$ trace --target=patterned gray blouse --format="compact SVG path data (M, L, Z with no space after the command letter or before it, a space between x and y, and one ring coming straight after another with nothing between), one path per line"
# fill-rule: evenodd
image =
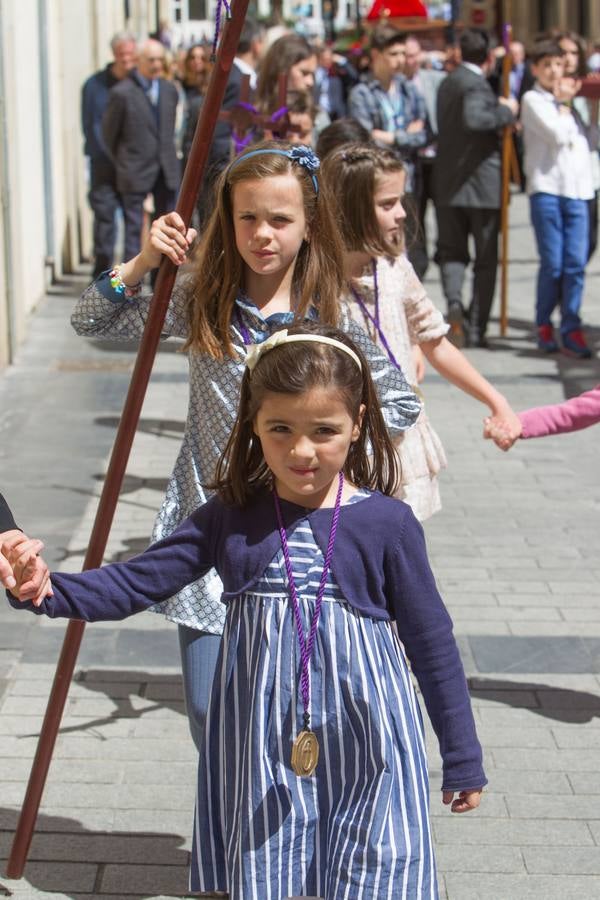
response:
M208 497L203 484L211 479L236 417L245 354L244 337L258 343L266 339L272 330L291 317L284 314L276 314L265 319L249 299L239 298L231 330L233 344L240 357L218 361L203 353L190 351L188 356L190 377L188 414L183 441L152 534L153 541L167 536ZM71 322L79 335L129 340L141 337L153 295L142 294L132 299L125 299L111 288L107 275L103 274L85 290L74 309ZM385 419L391 434L395 435L414 424L420 412L420 403L401 372L394 367L360 327L346 317L341 326L365 353L379 394ZM222 590L221 582L214 571L169 600L152 608L165 614L171 621L214 634L222 633L226 610L220 599ZM188 334L187 303L193 288L192 275L182 272L177 277L163 328L163 336L186 338Z

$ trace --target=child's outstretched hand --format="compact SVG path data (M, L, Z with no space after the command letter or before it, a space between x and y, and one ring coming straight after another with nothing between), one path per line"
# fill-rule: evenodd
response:
M462 813L471 811L475 809L480 805L482 789L468 790L460 791L457 798L453 800L455 791L444 791L442 799L445 806L451 804L451 812L456 813Z
M488 417L484 419L484 426L483 437L494 441L497 446L504 451L508 451L522 434L522 425L517 416L515 416L516 422L508 422L498 417Z
M30 539L21 531L15 530L0 534L0 558L4 564L2 583L22 602L31 601L38 607L44 598L53 593L51 585L48 567L44 561L39 555L44 545L40 540Z

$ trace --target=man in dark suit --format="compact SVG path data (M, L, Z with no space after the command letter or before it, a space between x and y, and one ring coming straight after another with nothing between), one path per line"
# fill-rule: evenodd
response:
M102 134L102 120L107 104L110 90L124 78L135 64L136 44L134 37L126 31L114 35L111 44L114 61L88 78L83 86L81 102L82 127L85 139L84 154L89 157L90 179L89 201L94 213L93 241L94 247L94 261L93 278L97 277L101 272L112 267L116 235L115 214L122 202L117 189L115 168L107 153Z
M103 119L103 137L116 169L117 186L122 199L125 221L125 243L124 258L129 259L139 253L143 220L143 206L146 194L153 193L156 218L174 208L180 179L180 167L175 148L175 119L178 96L175 86L162 77L165 51L162 44L154 40L148 40L141 49L137 68L110 90L107 107Z
M486 331L494 295L498 257L498 238L501 196L500 129L514 122L519 106L514 99L496 98L484 74L490 60L488 35L478 29L467 29L460 36L462 63L448 75L439 88L437 104L438 134L437 156L434 168L434 192L438 224L438 250L443 289L448 305L448 320L451 327L450 338L459 347L467 341L474 346L487 346ZM474 238L475 250L472 297L468 312L463 309L462 291L466 268L469 262L469 235Z

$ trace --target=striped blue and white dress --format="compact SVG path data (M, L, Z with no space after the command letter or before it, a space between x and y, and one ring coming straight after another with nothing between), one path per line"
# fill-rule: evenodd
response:
M413 900L438 898L428 810L427 765L420 712L402 650L390 622L366 617L347 604L330 571L310 666L311 726L319 739L320 755L315 776L300 779L291 768L292 743L302 727L303 709L299 688L300 652L288 590L282 551L278 552L253 590L228 604L224 635L206 722L205 741L200 757L192 856L191 887L192 891L229 891L230 900L285 900L290 897L315 897L327 900ZM305 631L309 628L324 560L307 517L287 537ZM369 492L356 493L349 502L369 502Z

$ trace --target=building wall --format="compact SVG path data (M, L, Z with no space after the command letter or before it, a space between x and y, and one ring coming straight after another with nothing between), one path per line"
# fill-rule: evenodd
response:
M41 150L42 134L40 125L41 93L40 72L36 63L40 56L38 25L38 5L36 0L21 0L20 3L2 4L2 54L6 139L4 143L4 182L1 189L5 197L4 236L4 282L1 288L6 295L7 316L13 321L10 337L13 347L23 340L27 315L43 293L45 285L44 269L45 243L43 159Z
M8 364L25 336L31 312L43 296L50 279L74 270L83 258L90 256L92 223L87 201L86 170L80 124L80 92L84 79L110 61L110 36L127 25L141 38L154 26L154 0L130 0L130 23L124 21L125 5L123 0L14 0L0 4L0 368Z
M510 16L513 27L513 34L525 43L531 42L537 33L545 29L555 27L577 31L581 31L588 40L594 40L600 38L600 3L596 0L587 0L582 4L573 0L529 0L525 2L514 0L508 4L505 0L502 5L505 11L510 7ZM583 12L583 20L580 13Z

